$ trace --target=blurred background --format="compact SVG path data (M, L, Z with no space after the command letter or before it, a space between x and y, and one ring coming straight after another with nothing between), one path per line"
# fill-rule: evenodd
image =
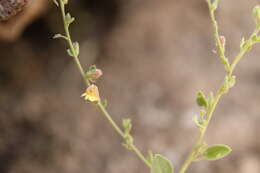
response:
M200 88L207 93L217 89L223 78L224 70L217 56L212 51L215 47L207 6L204 0L109 0L70 0L69 11L77 18L71 29L74 39L81 43L81 60L85 69L95 63L105 74L98 83L102 97L108 100L108 109L119 124L123 118L131 118L133 122L133 134L136 143L144 153L150 150L167 156L179 168L196 138L197 130L192 122L192 118L199 110L195 102L195 94ZM0 50L1 54L0 73L0 173L9 173L137 173L150 171L133 154L122 147L120 138L93 105L86 104L80 96L85 89L81 78L71 58L67 56L65 49L66 43L60 40L52 40L52 35L63 31L59 10L51 3L46 0L31 0L24 11L7 22L0 23ZM233 153L224 159L213 162L204 161L192 165L186 173L260 173L260 142L259 137L260 125L260 65L259 60L260 46L256 45L254 49L246 55L236 70L237 84L220 102L206 136L208 144L225 143L233 148ZM239 50L239 42L243 36L248 37L255 27L251 11L260 0L237 0L235 1L221 1L220 7L217 13L221 34L227 37L227 55L231 60Z

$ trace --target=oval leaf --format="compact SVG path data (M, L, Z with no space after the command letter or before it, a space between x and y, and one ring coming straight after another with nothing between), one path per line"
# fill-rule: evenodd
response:
M173 168L172 164L168 159L163 156L159 154L156 154L153 159L151 170L151 173L173 173Z
M206 160L217 160L222 158L228 155L232 150L229 146L225 145L213 145L215 146L211 146L207 148L203 154Z
M206 98L203 92L201 91L200 90L197 94L197 96L196 100L198 105L200 106L207 107L207 103Z

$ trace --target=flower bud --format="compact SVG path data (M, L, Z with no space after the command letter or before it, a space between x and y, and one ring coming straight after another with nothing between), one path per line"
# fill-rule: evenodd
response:
M219 36L220 42L223 48L224 46L225 48L226 40L225 36L220 36L220 38Z
M90 72L91 73L87 74L87 78L91 80L95 80L94 81L101 77L103 74L102 70L100 69L95 69L94 71L90 71Z
M103 75L103 73L101 69L97 69L95 65L92 65L92 67L91 65L85 75L86 79L92 82L94 82Z

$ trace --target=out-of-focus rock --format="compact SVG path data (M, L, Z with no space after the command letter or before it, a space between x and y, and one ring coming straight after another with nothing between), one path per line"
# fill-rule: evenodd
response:
M46 0L33 0L29 2L29 3L24 9L23 11L18 14L7 21L1 22L0 25L0 40L9 41L13 41L19 37L19 36L26 27L28 25L41 15L47 8L47 7L50 2Z

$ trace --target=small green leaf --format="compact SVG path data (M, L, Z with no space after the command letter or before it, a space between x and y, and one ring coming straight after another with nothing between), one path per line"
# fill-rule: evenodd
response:
M204 129L206 125L207 121L201 118L201 116L199 119L197 115L195 115L193 119L193 121L199 129Z
M68 26L72 23L74 22L75 18L73 17L71 17L70 13L67 13L65 17L65 21L67 26Z
M96 69L97 71L96 65L91 65L85 73L85 77L88 79L93 75L91 74L95 73Z
M200 110L200 117L203 118L204 118L205 114L206 116L207 111L205 110Z
M225 57L221 57L221 61L227 71L231 70L230 69L230 65L229 60Z
M234 75L230 77L229 82L229 86L230 88L234 87L234 86L236 82L236 77Z
M253 41L252 39L248 39L250 40L245 40L244 45L243 43L242 49L245 49L243 50L248 51L252 49Z
M196 100L198 105L200 106L207 107L207 103L206 98L203 92L201 91L200 90L197 94L197 96Z
M240 43L240 49L244 49L243 48L245 44L245 38L243 37Z
M74 56L72 50L71 49L67 49L67 52L69 56L73 57Z
M91 65L88 69L85 74L86 78L88 78L97 70L96 65Z
M252 41L255 41L253 42L257 41L258 37L255 33L252 37Z
M233 74L233 76L226 75L225 77L224 84L222 88L222 92L224 93L228 92L228 90L234 86L236 82L236 78Z
M214 98L214 94L215 93L211 92L210 93L207 100L208 105L210 108L213 104L215 99Z
M89 71L96 71L97 68L96 65L91 65L88 70Z
M106 108L108 105L108 101L105 99L101 101L102 105Z
M152 162L151 173L173 173L173 166L171 162L166 158L163 156L159 154L155 154L155 155Z
M214 146L210 146L204 151L203 156L204 156L206 160L217 160L222 158L228 155L232 150L229 146L225 145L212 145Z
M260 42L260 36L257 36L256 34L254 35L253 35L252 39L253 43L257 43Z
M127 134L129 134L132 128L132 126L131 119L123 119L122 126L123 124L124 132Z
M55 34L53 37L53 39L63 38L63 39L67 40L69 39L65 36L61 34Z
M79 43L78 42L74 42L73 45L73 47L75 51L75 55L78 56L79 54Z

